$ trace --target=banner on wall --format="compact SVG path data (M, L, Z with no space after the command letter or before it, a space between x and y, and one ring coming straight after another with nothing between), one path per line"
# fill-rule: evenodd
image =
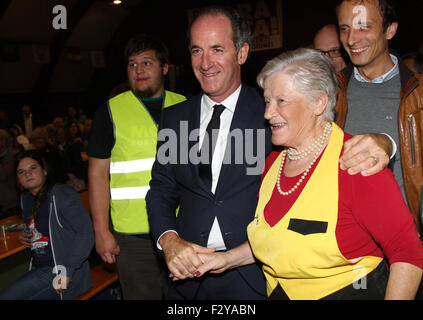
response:
M34 44L33 46L32 44L32 49L33 59L35 63L42 64L49 64L50 62L50 49L49 45Z
M81 50L76 48L67 48L67 53L66 53L68 61L69 61L72 63L79 63L82 61Z
M251 51L256 51L282 48L282 0L253 0L248 2L228 5L224 7L235 9L248 20L252 34L252 46ZM189 9L187 13L188 17L189 24L197 14L200 9L198 7L193 9Z

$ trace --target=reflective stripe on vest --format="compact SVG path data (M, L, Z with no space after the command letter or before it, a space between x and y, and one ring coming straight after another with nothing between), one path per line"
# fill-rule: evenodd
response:
M139 172L146 171L150 171L154 163L155 158L149 158L145 159L136 160L128 161L123 161L110 163L110 174L119 174ZM110 194L112 200L137 199L144 199L149 189L148 185L141 187L132 187L110 188Z
M155 158L148 158L146 159L142 159L129 161L111 162L110 165L110 172L111 174L139 172L142 171L146 171L151 170L155 160Z
M143 187L134 187L114 188L110 189L111 199L114 200L118 200L137 199L143 199L145 198L147 193L150 188L147 186Z
M110 111L115 130L115 144L112 149L110 163L110 184L111 206L111 215L114 231L132 234L149 232L148 220L145 201L145 197L149 189L149 182L151 178L151 169L155 159L157 139L157 125L145 107L131 91L127 91L109 100ZM183 96L165 90L164 107L186 100Z

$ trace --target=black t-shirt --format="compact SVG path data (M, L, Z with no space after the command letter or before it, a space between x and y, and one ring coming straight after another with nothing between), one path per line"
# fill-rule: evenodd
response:
M156 123L156 124L160 123L160 119L161 113L163 106L163 96L159 98L161 99L141 99L141 100L146 107L150 114L153 118Z
M111 152L115 142L113 124L107 103L106 103L98 108L94 116L91 130L89 140L87 152L88 156L101 159L107 159L111 157ZM163 96L157 99L140 99L156 123L157 125L160 121L160 117L163 106ZM140 108L143 107L140 103Z
M31 232L32 236L32 248L31 250L33 259L32 264L37 267L42 266L54 266L54 263L51 245L49 230L49 213L48 202L46 199L40 206L37 212L37 219L31 218L28 226ZM32 208L35 200L34 196L30 195L30 200L29 204Z

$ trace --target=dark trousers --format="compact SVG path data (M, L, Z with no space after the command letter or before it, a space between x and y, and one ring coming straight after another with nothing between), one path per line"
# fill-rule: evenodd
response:
M261 300L265 299L265 296L261 295L249 285L237 270L233 269L220 274L204 274L201 278L182 281L173 283L170 288L168 298L170 300Z
M154 242L149 235L128 235L116 233L114 235L120 248L120 252L117 258L117 263L119 276L119 280L121 285L124 300L160 300L166 298L169 280L168 275L169 273L157 253Z

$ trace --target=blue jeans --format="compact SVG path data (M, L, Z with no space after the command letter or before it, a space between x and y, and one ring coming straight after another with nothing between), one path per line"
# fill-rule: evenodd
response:
M33 267L32 270L20 278L10 286L1 292L0 293L0 300L59 300L61 299L60 295L56 293L53 287L53 280L56 275L52 272L54 267L48 266L43 267Z

